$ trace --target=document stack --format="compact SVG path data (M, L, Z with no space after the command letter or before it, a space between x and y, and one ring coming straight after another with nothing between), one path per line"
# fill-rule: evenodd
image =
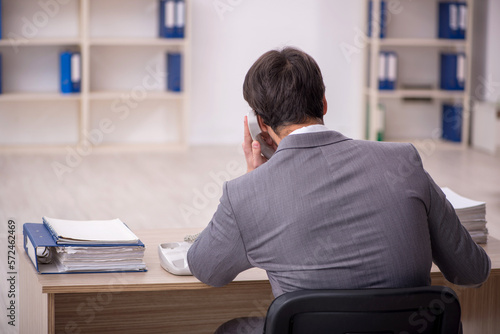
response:
M467 230L475 242L479 244L483 244L487 243L487 238L488 232L486 226L486 204L483 202L472 200L459 195L446 187L442 189L448 200L454 208L462 224Z
M146 266L143 260L145 246L129 228L119 219L99 221L79 221L65 220L43 217L43 224L26 223L23 227L24 237L24 247L38 272L43 274L50 273L90 273L136 271L146 271Z

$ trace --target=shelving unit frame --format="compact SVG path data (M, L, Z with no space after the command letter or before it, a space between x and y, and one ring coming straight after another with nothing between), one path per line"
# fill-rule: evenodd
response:
M0 94L0 111L5 103L14 103L48 101L53 105L65 101L78 101L79 105L78 133L76 142L68 144L75 147L87 145L86 133L90 132L90 116L92 112L92 101L112 101L120 98L121 94L130 94L130 91L118 91L111 88L107 90L92 90L90 85L92 76L98 78L99 74L91 66L91 59L94 48L113 48L117 47L136 48L147 48L151 47L160 48L166 52L175 51L182 53L182 92L159 91L155 90L148 91L145 100L160 104L166 101L174 101L178 104L177 109L172 111L178 114L178 137L175 142L129 143L102 143L95 148L146 148L150 147L181 148L187 147L188 137L189 107L189 99L191 82L191 30L191 0L185 0L185 37L180 39L174 38L142 37L92 37L90 33L91 12L90 6L99 0L72 0L78 3L78 18L79 36L71 37L49 37L45 36L30 38L23 38L15 43L8 37L9 29L3 29L3 39L0 39L0 51L15 47L22 51L37 52L37 48L41 46L78 49L81 54L81 93L63 94L57 91L45 92L13 91ZM62 148L67 147L68 143L58 144L39 144L35 142L31 144L0 144L0 149L4 150L52 148ZM160 8L158 0L150 1L150 5L156 5L158 11ZM31 13L15 13L29 18ZM4 9L2 15L10 15ZM157 31L153 31L150 36L157 35ZM3 66L10 66L4 61ZM3 2L13 1L17 0L5 0Z
M363 93L364 106L368 108L365 119L365 128L367 128L367 140L377 140L377 131L375 119L378 106L384 100L411 98L421 98L426 99L458 102L463 106L462 117L462 134L461 143L463 147L468 147L470 135L471 101L471 81L472 47L474 0L463 0L467 5L467 31L465 40L430 38L403 38L387 36L380 39L380 28L379 21L375 19L372 25L372 34L364 41L365 71L368 75L367 84ZM422 48L444 50L454 50L464 52L466 56L465 91L456 91L442 90L437 88L420 90L410 89L378 90L379 52L387 47ZM373 13L380 13L381 0L373 0ZM365 0L365 23L369 21L368 12L369 0ZM426 0L434 1L437 9L438 0ZM398 68L402 62L398 60ZM434 84L439 87L439 81ZM435 22L437 35L437 22ZM364 30L367 31L367 25Z

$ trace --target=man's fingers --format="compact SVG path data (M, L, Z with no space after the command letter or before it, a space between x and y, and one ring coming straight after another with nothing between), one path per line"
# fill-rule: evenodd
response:
M247 173L255 169L267 161L267 159L261 155L261 149L259 141L254 141L251 136L248 127L248 120L246 115L244 118L244 140L242 144L242 148L244 153L247 164Z
M252 147L251 149L252 139L249 131L248 124L247 116L245 116L244 119L244 140L242 146L244 152L246 157L247 156L250 157L252 153Z
M244 143L250 146L250 145L252 141L251 135L248 126L248 120L247 116L244 116Z
M242 144L242 148L245 155L245 157L251 157L252 155L252 149L250 144L250 147L247 143L243 142Z
M264 158L261 153L260 143L257 141L253 141L252 144L253 165L253 166L255 169L267 161L268 160Z

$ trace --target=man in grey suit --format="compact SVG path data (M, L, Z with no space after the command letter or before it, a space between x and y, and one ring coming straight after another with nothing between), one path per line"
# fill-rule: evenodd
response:
M297 49L287 48L279 51L270 51L261 56L248 71L244 84L244 97L257 116L261 129L267 136L268 143L278 148L269 161L261 156L259 143L251 140L245 121L245 136L243 145L249 173L224 184L219 206L211 221L189 250L188 260L191 271L201 282L218 287L231 282L237 274L251 267L266 269L275 297L287 292L304 289L341 289L409 287L430 285L430 270L433 260L449 282L461 285L476 285L486 281L490 270L490 261L483 249L476 244L461 224L445 195L423 168L418 152L411 144L374 142L350 139L323 126L323 117L327 111L324 85L320 69L312 57ZM263 320L246 321L236 320L225 324L218 329L218 333L262 333Z

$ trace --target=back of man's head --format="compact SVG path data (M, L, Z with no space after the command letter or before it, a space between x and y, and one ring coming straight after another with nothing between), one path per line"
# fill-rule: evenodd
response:
M313 58L304 52L294 48L288 47L281 50L274 50L266 52L253 64L246 75L243 87L244 98L255 112L262 117L264 123L272 128L276 133L280 133L280 127L295 124L302 124L312 121L322 122L323 116L323 100L325 88L321 72L318 65Z

